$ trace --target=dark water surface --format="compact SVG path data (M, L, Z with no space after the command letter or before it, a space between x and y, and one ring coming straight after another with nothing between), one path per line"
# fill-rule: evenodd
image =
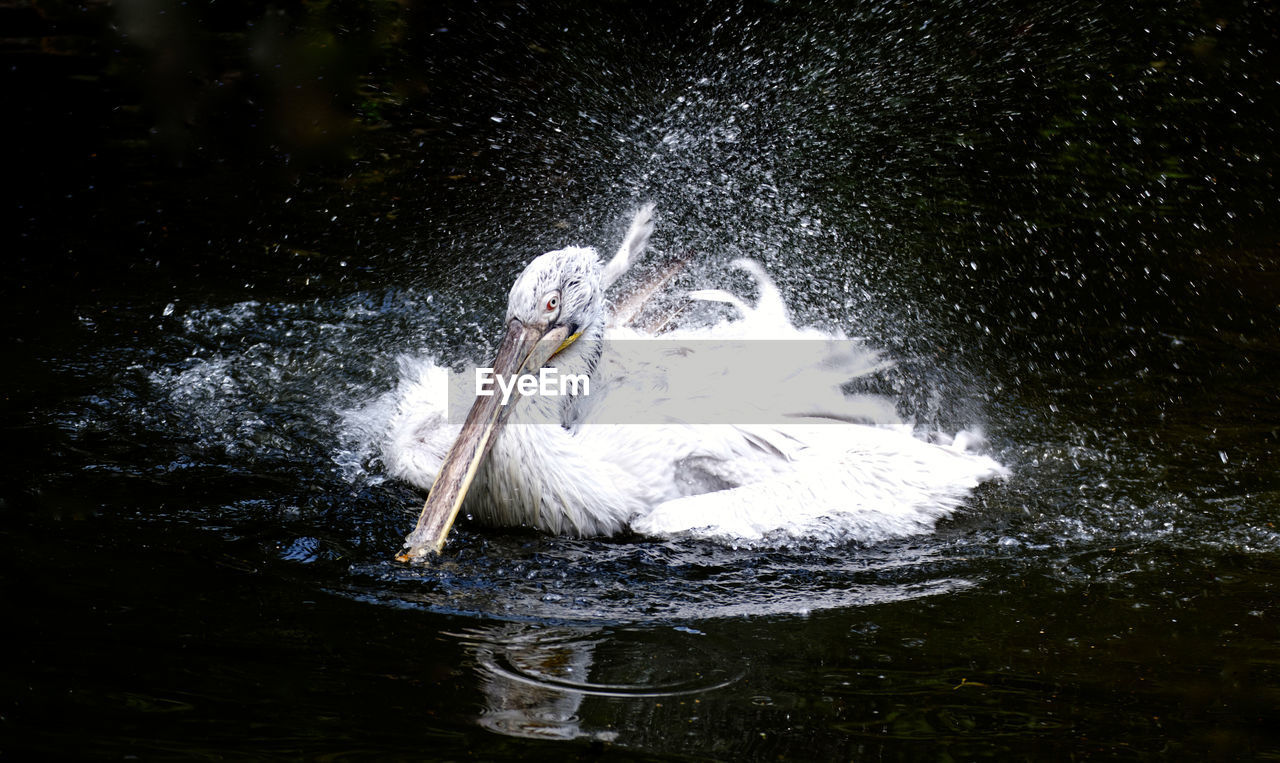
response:
M255 11L169 2L19 3L0 5L9 155L4 328L4 463L0 559L9 645L0 674L0 757L375 758L677 757L747 759L1208 756L1227 759L1280 756L1280 636L1275 605L1280 569L1280 179L1280 13L1273 4L751 3L740 5L306 3ZM658 204L658 253L694 255L678 289L747 284L727 263L751 256L775 275L799 321L866 337L898 362L879 382L923 430L980 427L1013 477L984 488L934 535L888 544L739 549L702 541L571 540L461 526L439 565L409 568L391 561L422 497L384 477L368 426L399 376L399 358L484 356L511 279L532 255L570 243L614 247L630 212L644 200Z

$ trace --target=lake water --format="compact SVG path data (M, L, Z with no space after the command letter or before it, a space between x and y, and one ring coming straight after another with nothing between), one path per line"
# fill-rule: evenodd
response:
M185 758L623 758L790 759L1212 756L1231 759L1279 755L1280 645L1275 604L1280 570L1280 234L1276 147L1280 132L1280 12L1266 4L921 3L491 4L314 3L261 12L138 0L114 4L13 3L0 9L10 142L3 409L6 446L0 539L10 647L0 677L0 757ZM741 548L705 540L574 540L460 524L438 564L408 567L393 560L423 496L385 477L359 416L397 384L400 357L459 360L491 353L508 286L530 257L569 244L615 247L634 208L648 200L659 209L654 249L691 258L675 290L751 285L729 262L755 258L776 278L798 322L862 336L896 362L876 383L922 431L980 428L1011 478L984 486L933 534L890 543Z

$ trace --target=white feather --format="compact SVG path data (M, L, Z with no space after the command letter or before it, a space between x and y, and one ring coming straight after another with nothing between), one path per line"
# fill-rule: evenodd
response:
M592 370L592 395L567 401L533 396L516 404L467 496L463 512L477 521L498 526L525 526L571 536L611 535L628 529L647 535L712 537L734 543L777 543L799 538L874 541L926 532L956 509L979 482L1006 474L994 459L965 450L966 434L947 447L916 439L883 397L844 395L841 384L887 366L876 354L838 335L793 326L779 290L757 263L741 260L733 264L753 276L760 295L754 307L729 292L705 289L690 296L732 303L741 316L710 327L673 331L663 336L665 356L643 361L606 350L595 365L591 342L578 341L555 358L562 371ZM593 340L642 338L630 329L605 329L603 290L636 261L652 229L652 207L639 210L618 253L603 270L591 249L571 248L543 255L530 264L511 290L508 319L535 308L545 290L570 282L586 284L581 293L564 290L566 315L573 314ZM428 490L459 427L448 424L442 401L450 374L431 361L403 364L396 409L381 455L390 475ZM824 340L791 343L799 354L785 362L763 363L722 341L744 338ZM778 394L745 398L716 393L743 376ZM688 352L671 352L671 342L688 342ZM669 387L686 391L678 400L664 393ZM689 423L690 404L697 405L698 423ZM647 424L633 423L641 411Z

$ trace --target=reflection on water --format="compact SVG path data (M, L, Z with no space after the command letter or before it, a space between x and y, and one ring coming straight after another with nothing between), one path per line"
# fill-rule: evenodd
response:
M594 644L581 639L593 632L562 632L531 625L509 624L457 635L468 643L468 650L475 660L481 690L485 696L486 706L479 719L481 725L496 732L516 736L569 739L597 735L582 730L579 709L586 694L566 683L585 681L592 666ZM598 731L599 738L610 741L612 736Z
M607 710L593 711L594 698L657 698L690 696L723 689L741 677L742 669L729 653L708 645L706 635L687 628L665 633L639 630L618 630L602 627L574 628L533 623L509 623L469 629L457 635L473 658L486 705L478 720L482 726L500 733L522 737L571 739L583 736L604 741L616 741L620 734L606 720Z

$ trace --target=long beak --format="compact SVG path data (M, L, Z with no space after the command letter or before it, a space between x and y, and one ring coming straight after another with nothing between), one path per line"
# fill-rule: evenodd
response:
M432 552L439 554L477 472L515 400L504 407L500 393L488 396L477 396L465 419L460 433L441 466L415 528L406 538L405 547L397 557L398 561L407 562ZM509 323L493 364L494 374L507 378L525 372L536 372L557 352L576 338L563 326L548 329L546 325L527 324L513 317Z

